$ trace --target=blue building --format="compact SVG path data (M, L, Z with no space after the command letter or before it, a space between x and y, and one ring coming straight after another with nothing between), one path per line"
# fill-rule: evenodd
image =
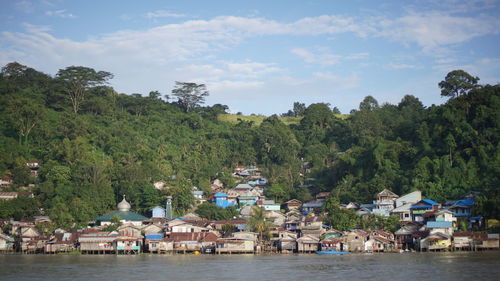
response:
M225 208L232 206L234 206L234 202L232 202L228 201L228 196L227 194L222 192L219 192L214 195L213 203L214 201L216 205L220 207Z
M165 208L164 208L160 206L155 206L157 207L152 208L152 218L165 218Z
M472 209L474 204L474 200L472 199L463 199L455 202L452 206L448 208L453 214L454 217L470 217L472 214Z
M423 199L413 205L410 209L412 217L412 220L418 222L423 222L424 220L423 214L429 211L439 207L438 203L432 200L428 199Z

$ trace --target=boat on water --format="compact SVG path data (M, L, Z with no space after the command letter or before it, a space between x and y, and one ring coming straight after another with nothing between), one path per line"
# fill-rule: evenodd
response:
M323 254L332 255L341 255L348 254L348 252L338 251L328 250L326 251L316 251L316 254L320 254L325 255Z

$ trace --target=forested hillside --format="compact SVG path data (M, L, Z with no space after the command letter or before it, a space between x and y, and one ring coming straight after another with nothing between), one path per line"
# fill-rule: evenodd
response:
M14 184L7 190L14 190L34 184L34 198L21 198L0 202L0 218L21 218L42 213L50 216L59 226L81 225L115 207L116 202L125 194L135 210L146 214L150 208L164 202L165 196L172 195L175 210L179 215L192 207L192 185L208 192L211 181L218 178L227 185L233 185L232 170L238 164L255 163L262 168L270 183L265 194L282 201L295 198L305 201L318 191L331 191L344 202L353 201L362 202L371 201L377 192L387 188L398 194L421 189L424 196L440 201L459 198L472 191L480 192L477 210L487 217L498 217L500 170L500 85L478 85L476 80L464 85L447 78L440 85L449 100L443 105L424 107L417 97L406 95L398 105L380 104L372 97L366 97L348 117L340 119L328 104L312 104L297 113L300 122L286 125L276 116L267 117L258 125L241 119L237 124L218 119L228 108L223 105L203 106L203 91L199 100L182 99L181 92L196 93L181 85L165 98L156 90L147 95L118 93L107 85L113 74L82 67L69 67L61 70L53 77L17 63L10 63L2 68L0 79L0 176L13 178ZM31 177L26 162L30 160L39 160L41 166L38 177ZM156 181L165 181L171 189L161 192L152 186Z

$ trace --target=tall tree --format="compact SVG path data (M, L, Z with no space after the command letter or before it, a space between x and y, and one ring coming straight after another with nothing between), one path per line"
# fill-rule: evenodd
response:
M204 103L205 99L209 94L205 84L198 84L190 82L180 82L176 81L175 87L172 91L173 95L177 97L179 105L187 112L191 111L194 108Z
M57 74L56 78L64 82L64 85L67 91L72 104L73 110L75 114L79 111L81 104L85 99L86 94L89 88L106 84L108 80L113 78L113 74L105 71L96 71L91 68L80 66L71 66L64 69L60 69Z
M446 75L445 79L438 84L441 89L441 96L453 97L457 97L464 94L468 93L469 91L478 87L478 82L480 79L471 75L463 70L453 70Z

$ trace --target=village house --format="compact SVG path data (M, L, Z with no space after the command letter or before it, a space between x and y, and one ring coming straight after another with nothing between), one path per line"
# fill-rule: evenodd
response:
M165 237L163 233L151 233L145 235L145 251L152 253L162 254L166 253L171 252L174 250L174 244L173 240L166 238Z
M453 235L453 249L456 250L472 250L473 248L473 233L467 232L454 232Z
M435 232L420 240L420 250L423 251L439 251L446 250L450 249L452 245L451 238L452 236L448 234L440 232Z
M7 235L2 233L0 233L0 253L13 252L14 250L14 245L15 241L13 237Z
M318 238L323 234L325 230L323 226L323 218L321 217L316 216L312 217L302 217L300 221L300 225L299 227L301 235L305 235L314 236Z
M208 232L181 232L183 233L176 232L166 233L166 238L168 238L168 241L173 241L173 250L177 252L194 252L192 251L206 252L207 249L214 249L218 238L214 233Z
M213 197L212 202L213 202L218 206L222 208L225 208L230 207L235 205L234 202L232 202L228 201L228 196L226 193L222 192L217 192Z
M323 251L338 251L343 252L348 251L348 246L344 237L340 237L330 236L328 237L324 237L320 242L320 250Z
M226 253L230 254L237 253L255 253L255 241L243 238L232 237L230 238L219 238L216 243L216 248L215 250L217 254L222 254Z
M289 211L300 210L298 209L302 206L302 202L296 199L292 199L286 202L285 201L284 207L289 213Z
M25 196L29 198L34 198L34 196L32 192L0 192L0 200L11 200L19 197L20 196Z
M474 234L473 238L473 242L474 248L478 250L493 249L499 249L499 235L498 233L494 234L478 233L479 234Z
M369 233L363 230L354 230L347 233L346 238L346 242L348 246L349 251L354 252L363 252L365 249L365 242L368 241L369 237Z
M413 205L421 200L421 191L416 191L409 193L400 197L395 200L395 207L391 212L391 214L398 215L400 219L400 221L404 222L408 222L412 221L412 218L410 209Z
M26 166L30 169L30 174L35 177L38 176L38 171L40 167L39 161L37 160L31 160L26 162Z
M423 214L429 211L434 210L438 210L440 206L439 205L438 203L432 200L428 199L423 199L413 205L410 209L412 218L412 221L419 222L424 222L424 219Z
M212 221L210 222L210 226L214 229L220 232L222 229L224 225L234 225L238 231L244 231L247 227L247 221L244 219L232 219L230 220L222 220Z
M400 197L388 189L385 189L376 195L376 200L373 201L374 207L372 212L377 215L385 216L389 216L390 212L394 209L395 201L395 200Z
M318 192L320 193L316 194L315 199L318 201L323 201L327 199L330 194L330 192Z
M0 177L0 190L3 189L5 189L11 187L12 183L13 183L13 179L10 177L6 177L6 176L4 177Z
M313 253L317 251L318 251L319 243L320 239L318 236L312 235L304 235L296 240L297 242L297 251L300 253Z
M259 199L261 200L257 200L256 203L257 206L262 208L267 211L280 211L280 205L275 203L275 201L273 200L267 200Z
M316 201L310 201L306 203L303 204L301 210L302 208L302 213L306 215L312 213L317 214L321 213L322 209L321 211L324 202L322 201L314 200Z
M452 206L451 206L447 209L452 212L454 217L471 217L472 213L472 209L474 204L474 200L472 199L464 199L456 201Z
M292 253L297 251L297 241L296 241L298 236L297 232L293 232L285 230L283 230L278 233L278 238L277 243L278 251L285 253L288 252Z
M199 220L195 221L191 220L186 220L174 219L166 224L166 231L169 232L176 232L180 233L183 232L208 232L212 229L209 225L209 221L205 220Z
M80 252L83 254L109 254L116 253L116 245L115 241L118 239L118 232L91 231L89 229L88 232L80 234L78 238L78 242L80 245Z
M79 235L77 231L65 232L67 231L58 231L46 242L44 253L56 253L76 251L77 249L78 235Z
M153 224L146 225L142 227L141 232L143 232L146 234L152 234L159 233L163 232L163 226L160 224Z
M406 250L415 249L416 247L415 246L414 239L412 235L420 230L421 224L412 222L408 222L395 232L395 245L397 249L401 249Z

